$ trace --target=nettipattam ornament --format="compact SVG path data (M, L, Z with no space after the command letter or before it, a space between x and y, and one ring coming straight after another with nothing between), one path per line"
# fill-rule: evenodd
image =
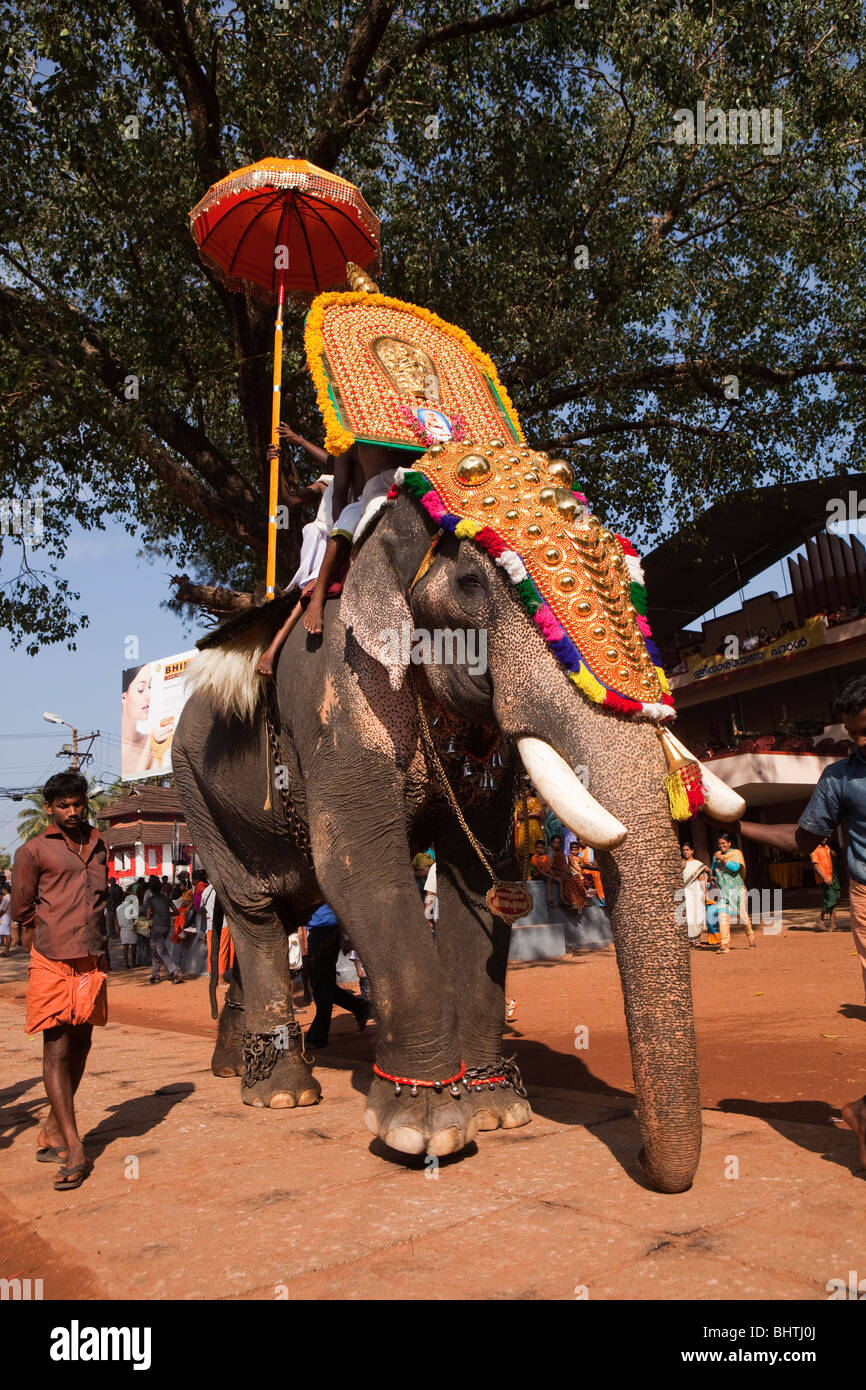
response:
M366 283L356 292L322 294L313 302L305 327L306 352L326 430L326 448L336 455L356 441L406 449L420 454L437 442L462 442L499 435L517 445L524 441L520 423L492 362L463 331L423 308L384 295L365 277Z
M571 680L593 701L618 712L659 722L674 717L673 701L646 618L646 593L640 564L632 544L607 530L589 511L584 495L573 490L569 463L499 437L488 437L485 443L452 442L434 445L411 469L398 469L392 497L402 488L416 497L438 527L479 544L506 572L516 592Z

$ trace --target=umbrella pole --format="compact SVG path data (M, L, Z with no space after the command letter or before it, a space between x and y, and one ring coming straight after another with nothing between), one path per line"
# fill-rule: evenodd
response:
M281 417L281 387L283 344L284 277L281 275L278 292L278 302L275 326L271 438L272 447L279 448L278 429ZM271 458L268 513L268 539L265 601L271 601L275 595L276 549L277 545L277 518L279 475L279 458Z

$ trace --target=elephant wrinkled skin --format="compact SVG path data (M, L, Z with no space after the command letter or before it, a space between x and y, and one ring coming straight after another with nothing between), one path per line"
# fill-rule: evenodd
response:
M292 802L308 821L315 873L294 844L272 780L270 809L262 810L272 775L261 701L251 720L221 716L205 681L197 687L184 709L174 741L175 778L195 842L232 924L243 987L233 986L222 1018L215 1070L240 1073L242 1034L267 1034L292 1020L285 934L306 919L320 894L345 925L370 977L378 1024L377 1063L388 1074L434 1081L500 1059L510 928L488 912L483 898L490 882L426 764L412 689L415 681L432 716L437 704L471 750L483 754L500 731L507 753L494 790L475 792L465 803L466 820L494 857L510 838L517 739L542 740L572 768L582 765L591 796L627 833L611 833L612 851L600 854L624 995L647 1179L661 1191L682 1191L692 1181L700 1150L700 1115L687 934L673 916L682 884L678 846L662 785L666 765L653 727L595 707L574 689L493 561L472 543L445 536L432 565L406 597L433 534L432 522L403 494L386 507L355 556L340 603L328 603L321 643L296 626L280 656L275 678L281 728L281 763ZM407 1089L374 1077L364 1117L369 1128L398 1151L446 1153L462 1149L480 1129L523 1124L530 1118L529 1105L509 1087L476 1093ZM486 630L487 672L461 664L403 665L406 645L382 640L408 622L415 629ZM246 1103L288 1106L315 1102L319 1091L297 1042L280 1052L270 1075L241 1081ZM411 855L433 841L437 849L440 917L434 944L411 866ZM262 625L235 659L248 663L269 640L274 619L263 609Z

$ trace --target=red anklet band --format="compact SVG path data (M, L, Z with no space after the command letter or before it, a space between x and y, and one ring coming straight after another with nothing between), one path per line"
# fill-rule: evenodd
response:
M385 1072L374 1062L373 1067L374 1073L382 1079L387 1080L398 1086L435 1088L439 1089L454 1085L464 1078L466 1071L466 1063L462 1061L459 1071L452 1077L435 1081L428 1081L391 1075Z

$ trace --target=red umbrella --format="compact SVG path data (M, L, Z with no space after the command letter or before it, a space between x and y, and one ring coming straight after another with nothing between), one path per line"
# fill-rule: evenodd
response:
M379 266L379 221L353 184L304 160L269 158L240 169L216 183L190 213L190 224L202 259L230 289L276 305L271 445L278 446L282 357L283 305L286 297L307 302L320 292L346 284L346 264L351 261L374 274ZM276 515L278 496L278 461L272 460L270 480L268 553L266 577L266 598L274 597L276 557Z

